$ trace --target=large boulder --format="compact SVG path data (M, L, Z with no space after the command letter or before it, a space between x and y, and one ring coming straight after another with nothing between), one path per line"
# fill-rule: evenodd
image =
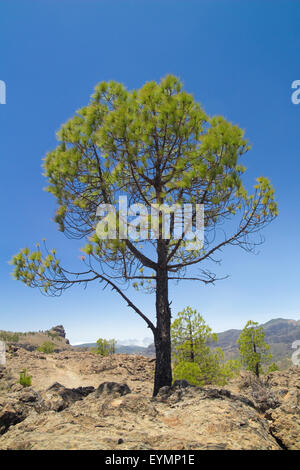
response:
M63 410L68 407L73 403L81 400L85 397L94 392L94 387L90 386L86 387L68 388L62 385L56 382L49 387L46 391L42 393L43 398L46 409L54 410L58 412Z
M98 397L102 395L109 395L114 397L119 396L123 396L132 392L126 383L106 382L102 382L99 386L96 391L96 397Z
M31 413L40 414L49 411L59 412L67 408L72 404L78 401L82 400L95 390L93 386L73 388L68 388L56 382L45 391L36 392L32 387L24 388L24 389L19 385L22 389L11 393L0 401L0 434L6 433L10 427L25 420Z
M10 393L8 398L0 399L0 434L6 433L9 428L21 422L26 419L29 414L33 411L38 412L38 413L44 411L44 407L41 395L30 387L29 387L16 392Z

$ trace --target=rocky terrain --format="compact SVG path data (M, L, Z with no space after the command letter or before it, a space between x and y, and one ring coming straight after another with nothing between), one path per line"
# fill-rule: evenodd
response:
M7 366L0 371L0 449L157 449L266 449L271 450L300 449L300 367L295 366L282 372L275 372L258 380L245 372L225 387L207 386L203 388L193 387L184 382L175 383L172 387L164 387L154 400L151 395L155 360L141 356L118 354L103 358L86 351L63 351L47 355L13 346L7 354ZM18 383L19 373L25 366L32 379L32 386L24 388Z

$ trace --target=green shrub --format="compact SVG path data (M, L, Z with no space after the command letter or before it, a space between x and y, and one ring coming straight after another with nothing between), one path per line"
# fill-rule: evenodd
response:
M202 375L201 370L198 364L194 362L181 361L175 364L173 371L173 381L178 380L186 380L192 385L200 386L204 384L204 380L202 379Z
M240 375L240 371L242 366L239 360L235 360L229 359L231 360L228 360L224 363L220 364L219 371L219 379L218 384L221 385L226 385L228 381L229 380Z
M277 364L273 362L268 368L266 374L267 372L267 374L272 372L280 370L279 369L279 368Z
M27 387L31 386L32 382L32 380L31 382L32 376L27 375L27 370L25 369L23 369L20 373L19 383L24 387Z
M221 361L222 357L221 351L216 351L215 353L211 353L206 359L200 363L185 361L181 361L174 364L173 371L173 381L178 380L187 380L191 385L202 386L208 384L212 384L224 386L231 379L240 374L241 364L236 360L229 360L222 364Z
M41 346L37 348L37 350L46 354L50 354L54 352L54 346L55 346L52 342L48 341L45 341Z

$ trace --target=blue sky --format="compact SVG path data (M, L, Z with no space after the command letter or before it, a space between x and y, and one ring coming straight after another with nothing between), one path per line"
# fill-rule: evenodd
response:
M300 263L299 244L300 106L291 103L292 82L300 78L300 3L291 0L273 1L179 0L52 0L0 1L0 78L7 84L7 105L0 105L1 206L2 217L0 267L1 286L0 329L23 331L45 329L59 323L64 324L71 342L90 341L99 337L142 338L152 336L144 324L124 303L118 296L95 285L85 290L78 288L71 289L61 298L49 298L11 279L8 261L21 247L32 246L46 236L49 246L58 248L66 265L79 256L79 242L68 242L52 222L56 201L42 189L47 184L42 175L41 160L55 145L55 133L63 122L88 101L94 85L100 81L113 79L122 82L130 89L142 86L145 81L158 80L169 72L183 79L186 90L192 93L210 115L221 114L244 129L253 147L245 159L248 183L261 174L269 177L275 187L281 215L263 232L267 240L256 257L236 248L224 251L220 274L229 274L230 278L209 287L185 281L169 290L174 314L187 305L198 309L215 331L242 327L249 318L261 322L277 317L300 319L300 302L299 293ZM154 319L154 298L128 291L144 311Z

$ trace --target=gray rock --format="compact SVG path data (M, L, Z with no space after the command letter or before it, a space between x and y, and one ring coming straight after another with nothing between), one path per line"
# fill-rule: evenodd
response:
M71 404L82 399L95 391L94 386L85 387L71 388L67 388L57 382L53 383L46 391L48 396L50 391L53 399L48 401L50 408L56 411L61 411L66 408ZM57 398L61 398L58 401Z
M106 382L101 383L95 393L97 397L104 394L106 395L110 395L123 396L132 392L126 383Z

